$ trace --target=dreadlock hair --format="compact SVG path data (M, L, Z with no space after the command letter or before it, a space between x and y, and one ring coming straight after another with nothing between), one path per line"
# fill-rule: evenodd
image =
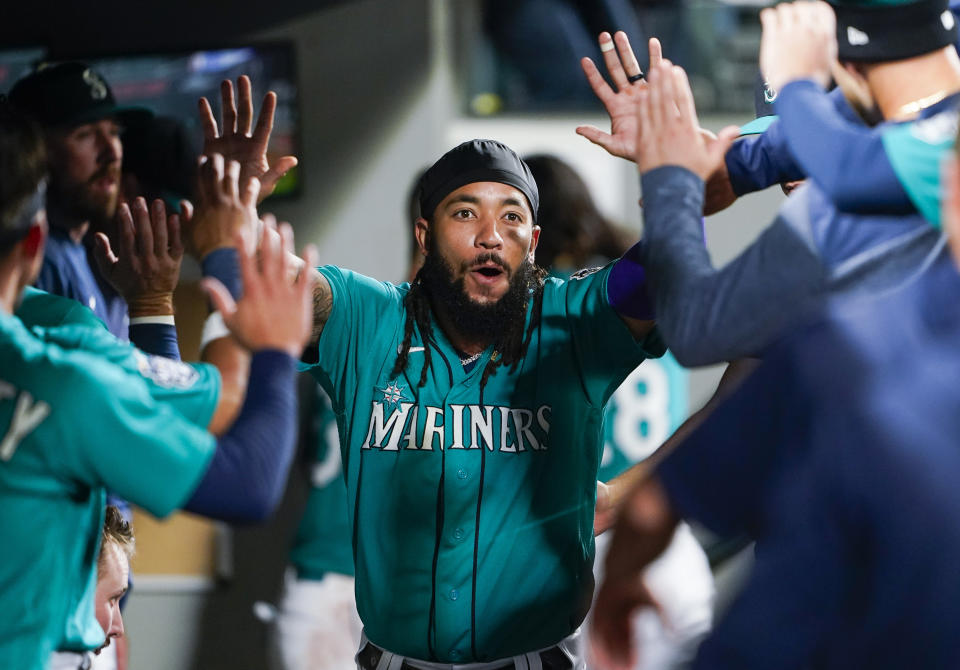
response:
M494 353L487 362L481 380L480 389L484 388L489 378L500 366L509 365L511 374L525 355L534 331L539 327L542 309L544 281L549 273L535 264L529 277L528 296L524 302L524 315L532 293L533 304L530 322L525 333L523 327L524 319L505 324L493 341ZM407 366L414 328L419 329L424 342L424 364L417 387L425 386L432 360L430 347L425 345L433 338L431 318L431 296L427 283L423 281L424 268L420 269L402 302L406 312L404 336L391 376L395 377L403 372Z

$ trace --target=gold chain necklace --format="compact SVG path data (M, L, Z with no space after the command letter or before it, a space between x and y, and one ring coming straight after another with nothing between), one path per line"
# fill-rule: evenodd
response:
M918 100L906 104L899 108L891 118L898 119L914 116L923 110L936 104L951 95L957 92L957 89L943 89Z

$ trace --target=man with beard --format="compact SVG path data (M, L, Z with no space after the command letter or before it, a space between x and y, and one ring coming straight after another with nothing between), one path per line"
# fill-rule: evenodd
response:
M315 272L314 338L303 357L332 400L338 420L353 537L358 611L365 626L358 667L429 667L433 664L480 664L472 667L582 668L577 636L592 595L593 523L604 404L627 375L645 358L665 351L651 323L637 268L618 263L578 273L568 281L547 277L536 265L538 190L527 166L507 147L492 140L474 140L455 147L427 170L420 182L416 239L427 261L411 284L396 286L328 265Z
M46 291L74 299L90 308L118 338L127 339L129 322L126 302L94 269L90 253L94 232L104 232L113 240L112 222L117 210L123 152L120 136L123 121L149 114L146 110L118 107L109 87L100 75L82 63L71 62L42 68L18 81L10 93L11 101L44 127L50 171L47 209L50 228L50 236L37 286ZM165 313L173 319L171 303Z

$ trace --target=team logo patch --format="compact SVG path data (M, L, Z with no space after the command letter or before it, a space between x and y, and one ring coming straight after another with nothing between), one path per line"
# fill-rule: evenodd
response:
M770 86L768 82L764 82L764 100L767 104L771 104L777 99L778 95L778 91Z
M106 83L97 73L90 69L86 69L82 76L84 81L90 89L90 95L95 100L103 100L107 95L107 88Z
M383 388L377 387L377 392L383 394L379 401L388 407L398 406L401 401L410 401L405 396L405 386L398 383L398 380L392 380Z
M591 268L583 269L579 270L571 275L570 280L580 280L586 278L604 268L601 266Z
M136 355L138 369L142 376L151 380L158 385L167 388L188 389L195 385L200 376L196 369L187 364L159 356L145 355L137 350Z

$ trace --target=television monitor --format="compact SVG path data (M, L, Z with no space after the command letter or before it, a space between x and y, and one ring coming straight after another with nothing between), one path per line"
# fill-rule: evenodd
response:
M44 58L45 49L37 47L12 50L0 50L0 94L7 94L15 82L32 70L34 66Z
M268 157L271 161L278 156L290 154L299 156L298 128L299 124L296 66L293 46L287 42L231 48L212 49L183 52L138 54L82 58L105 77L119 103L147 107L157 115L175 118L182 122L196 142L198 154L202 143L202 130L198 121L197 102L202 95L210 101L219 125L220 115L220 84L225 78L236 82L238 75L245 74L251 78L255 114L259 114L262 98L270 89L277 93L277 106ZM297 193L300 187L298 170L294 168L277 185L274 196L285 196Z

